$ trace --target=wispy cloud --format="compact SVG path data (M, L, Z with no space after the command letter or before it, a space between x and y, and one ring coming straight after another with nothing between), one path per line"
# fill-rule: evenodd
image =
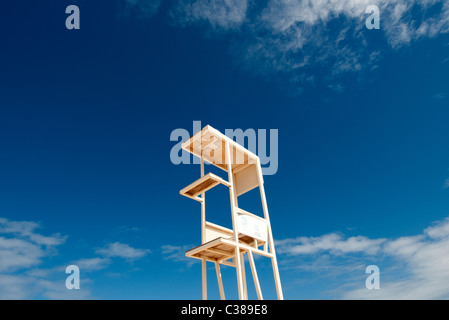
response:
M175 262L180 262L184 263L189 267L198 261L195 259L189 258L185 256L185 252L188 250L193 248L195 246L191 245L176 246L172 245L164 245L161 247L161 251L164 260L169 260Z
M439 93L437 93L433 95L433 98L436 100L443 100L445 98L445 94L441 92Z
M344 239L342 235L335 233L328 234L318 237L300 237L293 239L287 239L275 242L279 247L278 252L280 253L293 255L306 254L313 254L322 251L327 251L333 254L338 254L357 253L361 252L372 255L378 253L382 245L387 239L370 239L363 236L351 237Z
M60 234L45 235L37 231L43 228L40 223L31 221L15 221L0 217L0 299L33 299L37 298L60 299L82 299L93 298L89 286L92 281L86 277L86 273L91 273L109 268L113 263L115 258L120 258L132 262L143 257L149 253L149 249L136 249L127 244L117 242L109 243L105 247L97 249L96 252L99 256L68 261L66 265L49 265L50 259L59 255L59 247L66 242L67 237ZM68 290L65 286L65 267L70 264L78 265L83 275L82 280L82 288L78 290Z
M96 271L104 269L110 265L111 261L110 259L106 258L101 258L97 257L95 258L90 258L80 259L74 262L73 264L78 266L83 272L87 272Z
M233 55L237 64L260 75L271 76L276 74L285 75L299 87L306 84L313 85L324 83L327 87L339 76L350 73L359 74L375 69L381 57L379 43L374 44L367 40L368 34L376 33L384 39L385 47L396 49L409 45L413 42L425 38L432 38L449 31L449 2L442 0L342 0L338 1L326 0L320 1L298 0L269 0L263 8L256 2L225 0L178 0L171 11L172 17L182 25L206 25L213 32L227 32L232 35L230 51ZM365 20L369 15L364 12L368 5L376 5L380 8L381 30L366 30Z
M55 256L57 252L56 248L66 242L67 237L59 234L55 234L50 236L42 234L36 231L41 229L41 224L36 222L26 221L14 221L3 218L0 218L0 299L31 299L37 297L42 297L64 299L79 299L86 298L91 296L89 290L66 290L64 282L54 278L58 274L64 274L64 268L60 267L48 269L39 269L49 258Z
M449 178L447 178L444 183L443 185L443 189L445 189L449 188Z
M97 249L96 252L99 254L109 258L116 257L128 259L132 260L136 259L141 258L152 251L148 249L137 249L132 247L127 244L122 243L118 242L113 242L115 243L110 243L104 248Z
M26 239L38 245L47 246L56 246L61 244L65 242L67 237L63 236L59 234L55 234L51 236L46 236L39 234L35 230L41 228L40 224L36 222L26 221L11 221L4 218L0 218L0 234L10 234L21 238Z
M320 259L324 256L329 257L324 265L335 265L339 267L339 272L345 274L349 282L342 284L339 288L335 288L334 292L344 299L449 299L449 243L449 217L444 220L438 222L427 228L420 234L411 236L387 239L372 239L362 236L345 238L338 234L333 233L319 237L288 239L278 241L278 252L284 262L280 265L288 269L290 263L297 266L306 265L303 269L309 272L318 272L322 276L327 276L323 271L323 266L315 269L306 257ZM365 288L364 281L366 263L383 262L389 259L397 266L401 266L400 270L385 272L390 276L382 278L380 290L369 290ZM354 271L354 266L358 266Z
M43 259L51 255L55 247L65 242L66 238L58 234L51 236L45 236L36 232L40 227L39 223L26 221L11 221L4 218L0 218L0 272L10 272L22 269L36 266L42 263Z
M171 15L176 22L184 26L188 24L197 23L206 23L216 30L219 29L234 29L240 27L246 17L246 12L248 5L248 0L179 0L176 5L172 8Z

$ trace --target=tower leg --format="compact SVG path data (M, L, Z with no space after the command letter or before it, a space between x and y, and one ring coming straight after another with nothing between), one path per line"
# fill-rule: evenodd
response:
M244 259L244 255L242 252L241 257L241 264L242 280L243 286L244 300L248 300L248 295L246 279L245 264Z
M201 196L202 200L203 200L201 204L201 239L203 245L205 242L205 218L206 204L205 193L202 193ZM203 300L207 300L207 262L204 258L202 261L202 298ZM201 171L201 177L203 177L205 173L204 170L204 159L201 157L200 167Z
M207 300L207 261L204 259L202 259L202 298L203 300Z
M240 300L244 300L243 284L242 277L241 264L240 249L238 237L237 224L237 217L235 199L234 185L233 180L232 165L230 149L228 140L225 143L225 161L227 165L228 176L228 180L230 185L229 192L230 190L230 199L232 215L232 222L234 234L235 248L235 264L237 276L237 280L238 294Z
M263 298L260 286L256 268L255 265L252 253L251 251L248 251L248 257L250 264L253 277L253 279L255 286L258 299L259 300L263 300Z
M220 294L220 296L221 300L225 300L225 296L223 284L222 279L219 262L215 262L215 266L216 270L217 278Z
M273 270L276 289L278 300L283 300L283 295L282 288L280 280L278 265L275 250L271 226L266 198L265 193L263 182L263 177L261 168L260 159L257 159L257 168L258 174L257 174L259 185L260 192L262 203L263 208L264 216L268 223L268 240L270 253L272 254L272 266Z

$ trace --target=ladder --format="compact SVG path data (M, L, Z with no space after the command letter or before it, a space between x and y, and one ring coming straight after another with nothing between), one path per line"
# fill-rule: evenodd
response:
M220 269L220 265L236 267L238 295L240 300L248 300L244 259L244 254L247 254L258 299L263 299L253 255L258 254L271 259L277 296L278 300L283 300L283 296L266 198L265 194L263 176L259 157L209 125L203 128L182 144L182 149L193 154L201 159L201 178L181 190L180 194L195 200L201 203L201 245L186 252L186 256L202 260L202 299L207 301L207 276L206 268L207 262L212 262L215 266L221 300L225 300L225 294ZM222 183L229 188L232 223L232 230L207 221L205 192ZM259 186L264 218L239 208L237 197ZM228 181L212 173L205 174L204 166L205 160L228 173Z

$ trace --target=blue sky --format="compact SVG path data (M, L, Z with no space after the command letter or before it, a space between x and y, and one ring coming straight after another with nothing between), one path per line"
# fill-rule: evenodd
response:
M0 298L27 299L201 299L201 268L198 262L184 258L184 251L200 244L199 204L179 195L178 191L199 177L199 165L174 165L170 160L170 151L177 142L169 141L172 131L179 128L192 132L193 121L209 124L222 132L226 129L278 129L278 172L264 177L285 299L449 298L449 129L449 2L439 0L299 1L149 0L15 2L4 3L0 12ZM228 196L224 187L211 191L209 210L211 221L230 225ZM257 264L264 297L276 298L270 262L259 258ZM81 290L66 290L64 267L76 263L81 269ZM365 288L365 266L376 264L381 272L381 290L370 290ZM72 3L80 7L81 29L67 31L65 8ZM380 30L368 30L365 25L367 5L377 5L380 10ZM222 269L228 298L236 298L234 268ZM261 212L256 192L241 201L249 211ZM213 266L208 272L210 298L219 298ZM250 278L250 298L256 298Z

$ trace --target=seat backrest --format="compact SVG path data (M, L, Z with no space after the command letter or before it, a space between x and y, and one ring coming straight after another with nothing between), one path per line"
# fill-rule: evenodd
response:
M257 169L257 164L253 164L248 166L234 175L234 181L236 196L239 196L259 186L258 174Z
M233 231L230 229L214 224L210 222L206 221L205 226L205 242L208 242L216 239L220 237L227 238L231 238L233 235Z

